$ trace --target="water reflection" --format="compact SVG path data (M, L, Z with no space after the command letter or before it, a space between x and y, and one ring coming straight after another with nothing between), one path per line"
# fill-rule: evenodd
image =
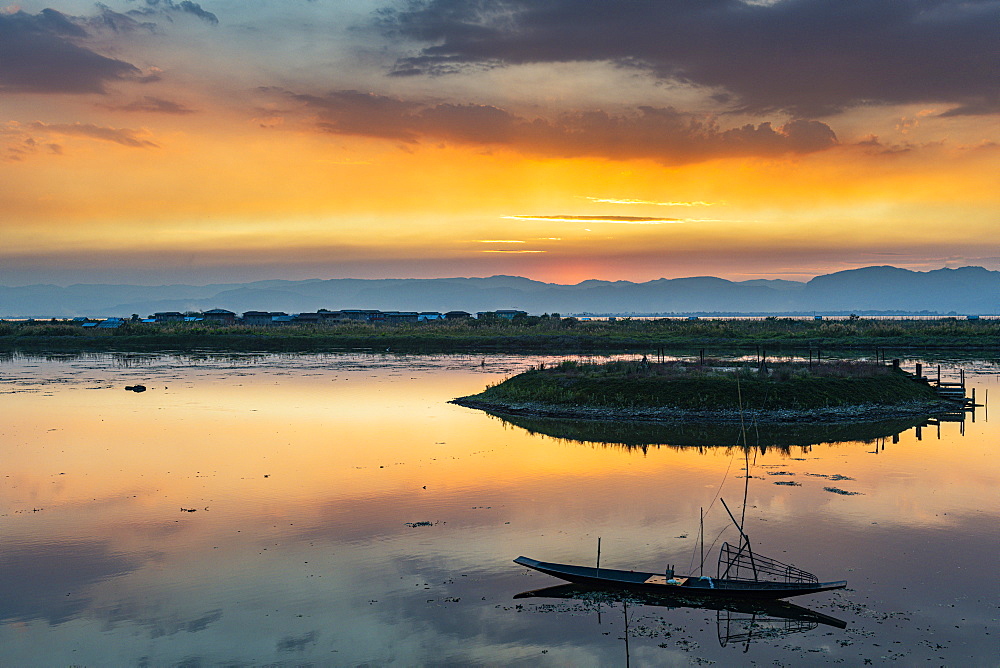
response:
M6 543L0 554L0 621L28 622L34 620L42 620L54 626L72 619L91 606L92 600L87 593L90 587L102 581L127 574L141 567L143 561L135 556L115 551L110 540L80 539L71 541L42 544Z
M873 443L888 440L898 441L899 435L911 429L921 430L929 425L938 426L942 422L965 422L965 411L932 416L918 416L901 419L853 424L810 424L806 423L784 424L752 424L743 429L737 424L687 423L655 423L647 422L571 420L519 416L491 413L493 417L508 425L520 428L533 435L542 435L562 441L575 443L612 445L646 452L650 446L674 448L732 447L746 444L764 451L769 448L787 451L793 446L806 447L814 445L850 442Z
M603 605L619 603L623 605L638 605L652 608L705 610L714 611L720 646L724 647L729 644L742 644L746 652L751 642L765 640L770 641L793 634L811 631L822 625L845 630L847 621L784 601L760 601L729 599L711 599L623 591L598 587L568 584L523 592L515 595L513 599L571 599L585 602L595 614L601 614ZM710 617L695 617L685 623L691 625L704 624ZM576 610L555 608L558 614Z
M697 550L699 507L706 507L706 535L713 539L730 521L711 499L743 497L745 456L739 447L689 447L705 434L618 438L634 448L589 447L542 436L544 428L506 422L446 402L550 357L351 354L267 355L101 355L0 357L0 453L0 665L622 665L622 619L606 614L599 629L586 601L555 601L557 612L510 596L547 585L548 576L524 572L509 563L515 555L542 553L564 563L589 562L596 536L603 536L603 564L655 571L665 562L686 565ZM807 435L777 437L754 454L746 523L764 552L850 579L852 589L809 597L811 608L850 619L846 630L822 625L783 640L752 632L750 654L758 663L792 664L804 655L852 665L890 655L899 665L989 663L996 652L995 596L982 585L982 568L995 560L1000 466L994 452L1000 432L981 412L976 422L881 426L836 446L787 449ZM689 665L694 662L732 663L740 611L727 611L728 645L720 649L710 610L629 604L632 665ZM981 398L1000 389L1000 374L974 374ZM732 433L707 435L717 445L734 445ZM139 395L121 388L137 383L150 388Z

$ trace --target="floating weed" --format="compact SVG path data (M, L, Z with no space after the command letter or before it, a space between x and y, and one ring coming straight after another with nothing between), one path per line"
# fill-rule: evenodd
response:
M855 479L853 478L839 474L829 474L807 473L806 475L814 477L820 477L825 478L832 481L853 480Z
M824 490L830 492L842 495L860 495L863 493L857 492L847 491L839 488L833 487L824 487Z

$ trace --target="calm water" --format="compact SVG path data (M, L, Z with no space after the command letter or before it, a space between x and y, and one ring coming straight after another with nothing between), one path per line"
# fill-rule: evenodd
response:
M556 562L593 564L602 537L601 566L658 571L668 562L696 572L699 508L707 508L706 542L738 539L717 497L735 509L742 504L744 455L726 432L608 436L636 447L595 443L585 425L516 424L446 403L548 357L511 357L327 355L97 355L43 358L14 356L0 360L0 448L0 666L108 665L539 665L572 666L721 664L726 665L998 665L999 428L983 408L963 423L888 427L859 434L763 434L751 460L746 527L757 551L812 571L823 580L848 579L849 590L796 598L795 603L845 622L847 627L790 620L781 622L730 611L575 598L513 598L516 594L561 583L511 563L518 554ZM980 400L1000 393L996 364L962 362ZM150 388L141 395L122 389L137 382Z

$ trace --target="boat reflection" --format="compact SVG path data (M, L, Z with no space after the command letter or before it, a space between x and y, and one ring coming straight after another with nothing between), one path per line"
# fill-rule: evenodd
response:
M965 420L965 412L936 416L917 416L885 421L857 423L791 424L755 424L747 426L745 440L739 424L721 423L666 423L556 419L488 413L508 425L522 429L533 435L541 435L567 442L609 445L646 452L650 447L688 448L737 446L745 443L763 450L769 448L784 450L795 447L851 442L871 443L888 440L898 442L899 434L914 428L919 439L924 427Z
M622 603L624 612L629 604L672 609L682 608L712 610L716 611L718 639L721 646L742 644L745 653L753 641L772 640L793 634L810 631L822 625L843 629L848 625L846 621L782 600L705 599L674 594L653 594L573 584L567 584L523 592L515 595L514 599L536 598L573 599L599 604Z

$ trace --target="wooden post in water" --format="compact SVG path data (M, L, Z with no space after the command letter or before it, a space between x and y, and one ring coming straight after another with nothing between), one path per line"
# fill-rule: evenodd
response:
M596 559L597 576L599 577L600 562L601 546L601 537L598 537L597 550L597 561Z
M916 363L915 370L916 368L915 375L916 377L919 381L922 377L922 364L920 363ZM895 359L894 362L895 364Z
M937 383L938 387L940 387L941 379L941 367L939 364L937 367Z

